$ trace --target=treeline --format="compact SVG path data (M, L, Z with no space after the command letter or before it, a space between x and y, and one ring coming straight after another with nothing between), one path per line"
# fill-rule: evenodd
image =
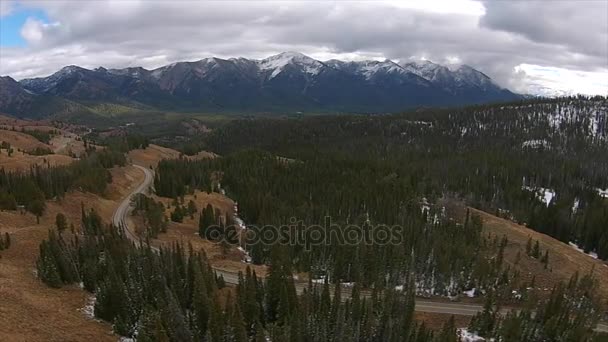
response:
M276 155L302 161L307 166L309 161L332 155L352 162L353 167L370 162L380 164L392 170L398 179L409 179L409 185L418 195L428 197L455 196L472 206L492 212L505 212L504 216L565 242L576 242L587 251L595 251L602 259L608 259L608 206L608 200L599 196L598 189L608 189L608 100L604 97L570 97L551 100L535 100L519 103L449 109L426 109L410 113L390 115L320 116L289 119L260 118L235 120L213 131L205 140L206 148L223 155L254 147L266 150ZM544 203L544 197L526 189L555 191L556 195L550 203ZM334 179L318 178L330 182Z
M26 153L32 155L38 156L45 155L54 154L54 153L51 149L44 147L37 147L35 148L26 152Z
M604 341L605 337L593 332L602 315L601 301L595 292L595 279L588 275L581 278L576 273L567 284L561 282L553 288L549 297L533 306L510 312L504 316L500 313L502 304L491 293L487 296L483 311L472 318L468 329L487 339L492 339L505 342L538 341Z
M54 152L50 149L46 147L39 147L39 146L35 148L30 150L24 151L23 152L28 154L37 156L44 155L54 154ZM5 150L7 155L10 157L15 151L13 147L12 147L10 143L3 141L0 144L0 153L2 153L2 150Z
M146 230L145 238L156 238L160 232L166 232L168 224L168 220L165 214L165 206L160 202L156 202L154 199L143 194L138 194L133 198L134 205L133 214L135 215L139 214L143 217Z
M49 144L52 137L60 133L59 132L58 130L45 130L47 131L32 129L33 130L25 129L23 126L20 132L26 134L27 134L35 138L39 141L46 144ZM16 131L14 127L12 129Z
M82 282L85 289L95 294L94 316L112 323L115 332L124 336L136 337L137 341L278 341L439 341L444 342L447 335L455 342L456 334L452 321L438 336L414 320L414 299L410 286L403 292L396 292L390 289L376 288L369 297L362 295L359 287L355 286L349 294L342 294L340 286L331 287L328 283L316 288L311 282L302 295L298 295L284 249L273 248L271 265L266 280L260 279L249 268L245 274L240 274L236 289L226 288L223 278L214 274L204 254L176 245L157 253L148 247L135 247L120 230L94 228L90 222L98 222L95 212L83 213L83 234L67 238L50 231L49 238L41 244L37 268L40 279L52 287Z
M198 189L205 191L223 190L239 203L239 214L248 225L248 229L262 236L267 226L282 227L301 220L303 225L299 232L306 235L306 227L319 224L326 232L327 238L317 245L304 241L293 241L288 248L289 258L295 271L310 272L313 277L330 279L331 283L356 282L365 287L378 286L395 287L403 284L410 273L416 274L417 293L425 295L455 295L466 289L493 287L508 289L518 285L518 274L510 274L502 262L500 241L489 240L481 234L481 219L468 215L463 225L451 220L440 211L430 208L422 211L417 181L414 177L399 174L391 165L379 160L363 161L322 154L305 162L281 160L268 153L259 151L244 151L220 158L205 160L166 160L159 163L155 177L155 189L159 195L177 198ZM360 239L348 244L329 236L329 229L336 228L342 231L349 225L361 226L361 233L369 236L379 225L394 226L397 240L381 243ZM224 224L213 208L204 208L199 226L201 237L206 237L210 225L219 226L221 233L226 234L232 223ZM261 242L245 246L255 264L269 264L272 244ZM331 218L331 227L326 227L326 218Z
M134 149L145 149L149 144L149 139L148 137L136 134L125 134L127 135L113 136L103 138L97 137L92 137L92 140L96 143L100 145L105 146L109 149L117 151L122 153L126 153Z
M124 155L112 150L101 150L99 151L90 151L87 157L83 159L64 166L45 167L34 166L27 172L18 171L10 173L0 168L0 209L15 210L19 206L39 217L43 214L45 207L45 200L62 197L70 188L93 193L104 194L107 184L111 182L111 173L106 169L115 166L124 166L126 162Z
M414 278L409 276L400 292L380 285L365 293L357 282L349 289L338 284L332 287L327 280L321 285L311 282L298 293L288 260L287 250L279 246L273 246L267 278L261 279L250 268L239 274L237 288L226 287L223 277L214 273L204 254L178 244L156 252L148 246L137 247L118 229L103 227L97 213L83 210L82 235L49 232L49 238L41 243L36 272L43 282L53 287L79 283L95 296L94 316L111 323L116 333L142 341L202 341L207 342L240 341L331 341L455 342L460 340L453 319L448 320L442 329L433 332L414 319ZM601 314L599 304L594 295L595 284L591 277L574 278L569 283L556 286L548 299L532 307L502 315L499 297L489 292L483 311L472 319L469 330L485 337L507 342L534 341L602 341L593 332Z

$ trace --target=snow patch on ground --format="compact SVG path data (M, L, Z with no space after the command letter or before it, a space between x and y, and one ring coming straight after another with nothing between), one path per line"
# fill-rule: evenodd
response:
M96 301L96 297L93 295L89 297L88 296L85 306L78 311L82 312L87 318L91 319L95 319L94 313L94 309Z
M543 139L544 140L532 140L524 141L522 144L522 148L537 148L541 147L546 148L550 147L550 146L549 142Z
M528 191L536 193L538 199L544 203L548 206L556 195L555 191L551 189L541 187L537 187L535 188L526 186L522 186L522 189Z
M242 261L246 263L251 263L252 261L252 259L248 252L242 247L240 246L236 248L243 253Z
M475 298L476 296L476 288L474 288L472 289L467 291L463 291L463 294L470 298Z
M326 277L324 275L323 277L314 279L311 280L312 283L319 284L324 284L325 282Z
M465 328L459 328L457 330L460 337L460 341L463 342L475 342L486 341L486 339L480 336L479 336L472 332L470 332ZM494 341L494 339L490 339L487 341Z
M597 253L593 252L585 253L586 252L575 243L573 242L569 242L568 244L572 247L578 251L591 257L595 259L598 259L598 257Z
M572 209L572 213L576 213L578 210L580 206L580 200L577 198L576 198L573 203Z

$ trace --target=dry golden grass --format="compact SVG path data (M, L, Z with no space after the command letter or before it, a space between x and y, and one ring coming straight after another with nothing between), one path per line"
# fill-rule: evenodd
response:
M68 132L62 132L52 138L50 144L42 143L32 136L27 134L16 131L0 129L0 141L8 142L14 150L10 157L7 150L0 151L0 167L10 171L23 170L29 170L33 165L44 166L50 166L65 165L70 163L74 160L70 155L74 152L77 156L84 152L84 146L82 141L76 141L76 136ZM37 148L50 149L56 154L37 156L26 153ZM47 130L54 128L46 126L25 126L20 126L30 129L34 127L43 128Z
M69 286L59 289L51 289L38 280L34 273L39 243L48 236L48 229L54 229L54 219L58 212L64 213L69 221L78 228L82 203L87 209L94 208L108 224L119 201L81 192L71 192L59 201L47 201L47 208L39 225L33 215L16 212L0 212L0 231L11 233L11 247L7 250L0 252L0 341L116 341L118 337L112 334L110 324L87 318L81 310L86 304L89 294L75 286ZM129 193L133 187L143 180L143 172L133 167L112 169L113 180L112 191L118 193L115 197L121 197ZM133 183L124 179L131 176Z
M0 114L0 128L5 129L19 128L24 128L28 130L38 130L47 131L55 129L49 121L43 120L39 121L22 119L15 118L8 116Z
M534 276L536 287L541 292L549 293L552 287L561 281L568 281L575 272L579 272L580 276L593 272L598 282L599 295L606 301L608 300L608 265L576 250L570 246L547 235L539 233L526 227L470 207L471 212L480 216L484 224L484 232L500 237L507 235L508 243L505 251L504 260L514 270L519 270L523 280L529 282ZM546 270L543 264L537 260L526 255L526 245L530 236L533 241L539 240L541 251L549 250L549 266ZM520 256L519 262L516 263L518 252Z
M41 142L32 136L27 134L15 131L9 130L0 130L0 141L10 143L12 147L16 150L18 149L26 151L32 150L36 148L40 148L53 149L50 145L45 144Z
M202 159L214 158L218 157L218 155L212 152L205 151L201 151L196 154L197 155L191 156L188 157L188 158L193 160Z
M20 151L16 151L9 157L5 149L0 154L0 169L3 168L8 171L19 171L17 170L26 171L35 165L42 166L57 166L70 164L74 159L65 155L55 154L39 156L34 156Z
M41 223L36 225L36 219L30 214L25 214L2 212L0 230L11 234L12 246L1 253L0 266L0 297L2 301L0 308L0 341L82 341L93 338L104 341L117 340L110 332L110 325L98 323L85 317L79 310L85 306L88 294L73 285L60 289L50 289L35 277L35 261L37 257L39 243L46 238L48 229L53 229L53 216L56 212L57 203L50 207L42 218ZM78 218L71 215L69 211L62 210L69 217L69 222L77 222ZM73 196L69 196L63 201L69 203L78 203Z
M220 244L200 238L198 234L198 224L200 216L200 211L209 204L218 209L225 215L234 215L234 202L229 198L218 193L209 193L197 191L193 194L184 196L184 206L191 200L195 202L198 213L193 216L195 218L185 217L182 223L170 222L166 233L161 233L153 243L157 246L164 245L169 245L176 242L182 243L186 246L190 244L196 250L203 250L214 267L231 272L245 271L248 264L241 261L243 256L241 252L235 247L231 246L225 255ZM157 196L153 196L155 200L163 203L166 208L165 214L169 217L173 210L172 199ZM265 276L267 267L249 264L258 276Z
M158 162L164 159L176 159L180 158L181 154L179 151L173 149L152 144L151 144L145 149L139 149L133 150L128 153L128 158L135 164L143 166L156 168ZM193 156L183 156L184 158L193 159L198 159L213 158L218 156L212 152L202 151Z
M57 154L68 155L68 156L73 155L77 157L82 157L86 151L83 141L79 139L77 135L69 132L62 131L60 134L56 135L51 139L50 144L53 151Z
M437 313L419 312L415 312L414 317L419 323L424 322L425 326L435 331L440 331L444 325L453 315ZM466 327L469 325L471 318L470 316L466 316L454 315L455 327L460 328Z
M224 214L233 215L234 203L230 198L217 193L209 193L197 191L193 194L184 196L184 206L191 200L196 204L198 213L193 218L185 217L183 223L170 222L166 233L161 233L152 243L156 246L167 246L178 241L186 246L190 245L196 250L203 250L214 267L229 271L245 271L247 265L241 261L243 254L233 246L224 254L219 244L202 239L197 235L200 211L209 204L218 209ZM166 147L151 144L145 149L130 150L128 157L133 163L146 167L156 167L159 161L165 159L175 159L180 158L180 152ZM164 204L166 209L165 216L170 217L174 200L153 195L155 200ZM195 159L214 158L218 156L210 152L202 151L195 155L184 158ZM138 218L132 218L132 225L139 234L144 222ZM260 277L266 274L266 267L250 265Z
M145 149L139 149L133 150L128 153L128 158L134 163L145 167L149 167L151 166L155 168L160 160L165 159L175 159L179 158L180 154L178 151L168 148L152 144L151 144Z

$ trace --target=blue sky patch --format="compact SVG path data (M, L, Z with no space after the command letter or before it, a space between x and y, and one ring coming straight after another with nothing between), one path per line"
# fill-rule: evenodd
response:
M10 14L0 19L0 47L24 47L27 43L20 34L21 29L27 18L31 17L46 23L50 22L44 11L36 9L25 9L17 8Z

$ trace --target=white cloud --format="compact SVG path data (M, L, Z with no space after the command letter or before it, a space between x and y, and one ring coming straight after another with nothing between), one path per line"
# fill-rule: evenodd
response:
M461 14L479 16L485 14L485 8L480 2L471 0L439 0L431 1L409 0L395 0L391 1L381 1L395 7L399 8L412 9L431 12L440 13Z
M14 11L15 4L13 1L9 0L1 0L0 3L0 18L7 16L13 13Z
M52 24L47 24L35 19L28 20L21 31L29 46L21 48L1 48L0 73L19 78L47 75L70 63L92 68L99 66L112 67L141 66L151 68L182 60L196 60L211 56L261 58L284 51L299 51L321 60L336 58L349 60L376 59L406 60L413 57L435 61L465 63L480 70L501 84L522 92L533 91L539 87L569 88L574 83L583 91L603 90L601 83L595 87L608 69L608 33L604 34L608 23L608 11L601 12L601 5L579 6L579 2L520 1L513 5L468 0L332 2L285 2L261 1L257 2L149 1L24 1L19 6L44 10ZM565 78L541 77L545 71L528 68L521 65L549 66L577 75L577 83Z
M46 23L42 21L32 17L28 17L25 22L21 29L20 33L23 38L30 44L39 44L43 39L45 35L52 34L52 30L56 30L61 26L59 22L50 23Z
M517 73L523 73L522 82L519 86L520 90L532 90L537 94L549 96L557 95L586 94L598 94L608 96L608 69L596 72L586 72L553 67L527 64L521 64L514 69Z

